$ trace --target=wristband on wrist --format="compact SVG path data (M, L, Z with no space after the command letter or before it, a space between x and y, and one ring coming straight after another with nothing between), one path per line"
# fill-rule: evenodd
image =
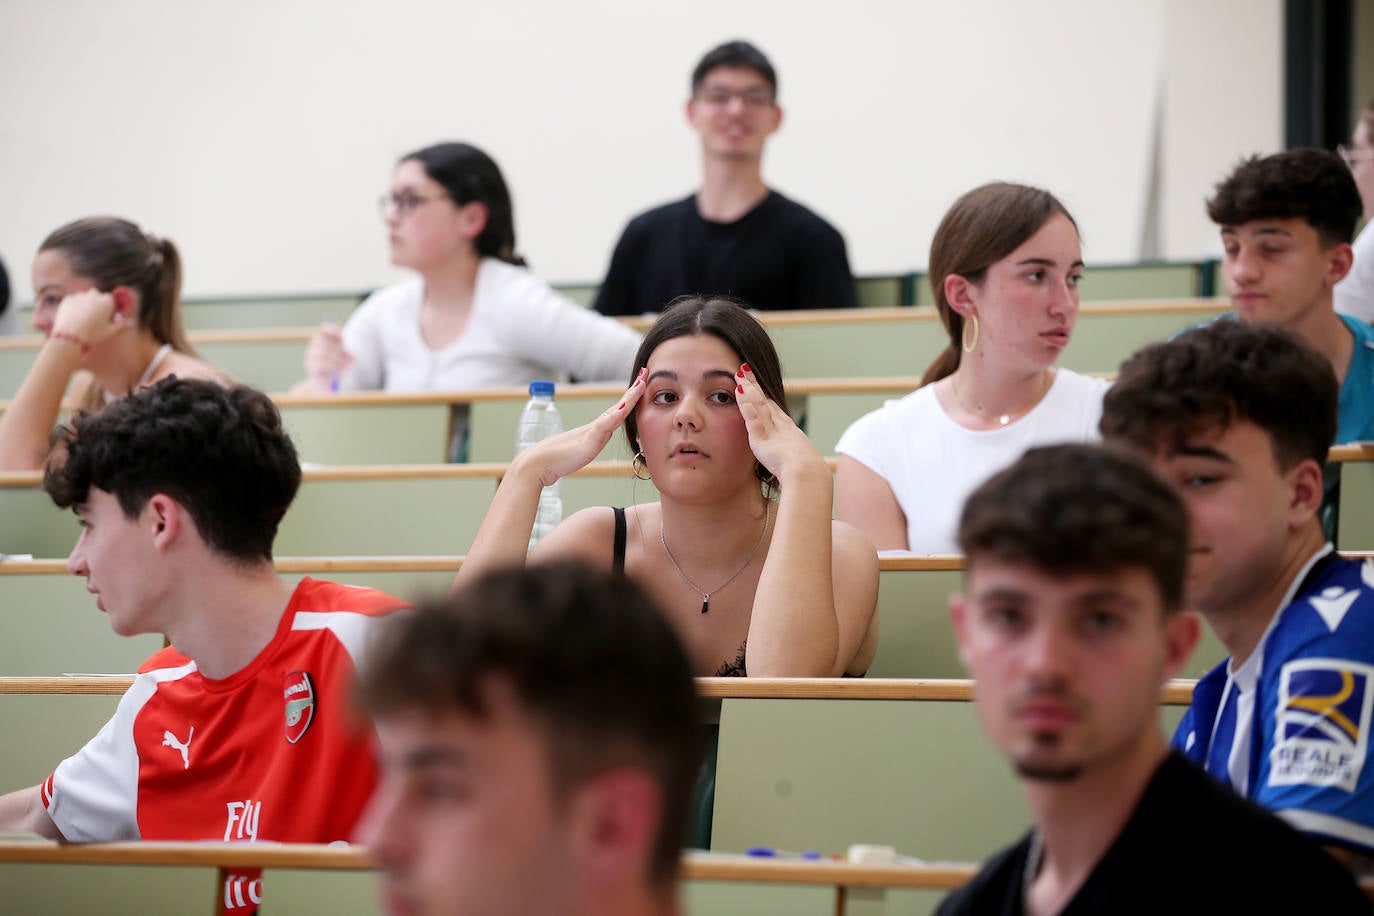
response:
M55 330L50 333L50 339L54 339L65 340L78 346L82 356L86 355L91 349L91 345L76 335L69 332Z

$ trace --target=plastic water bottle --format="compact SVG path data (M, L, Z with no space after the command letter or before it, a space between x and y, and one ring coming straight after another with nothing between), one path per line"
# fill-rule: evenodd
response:
M555 384L550 381L532 381L529 386L530 398L522 413L516 435L516 453L563 430L562 420L554 400ZM539 540L562 520L562 503L559 482L543 489L527 549L531 551Z

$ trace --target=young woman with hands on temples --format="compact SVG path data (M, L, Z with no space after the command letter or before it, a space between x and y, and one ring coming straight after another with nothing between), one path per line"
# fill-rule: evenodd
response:
M93 217L75 221L56 230L43 242L33 264L33 282L36 298L31 325L46 338L23 382L0 419L0 471L41 469L65 393L74 379L85 379L79 406L90 410L170 375L224 381L223 374L196 356L183 334L180 306L181 267L178 251L170 240L147 234L132 222L114 217Z
M636 474L653 480L661 501L621 509L591 508L574 513L539 542L529 560L577 558L597 567L619 569L646 588L685 640L697 675L810 676L863 675L876 649L878 568L874 547L854 526L831 520L833 478L823 457L787 414L779 361L769 337L747 310L732 300L691 298L671 304L648 332L636 356L634 380L622 398L590 423L542 441L515 456L458 575L457 584L494 567L522 562L542 488L592 462L622 425L635 454Z

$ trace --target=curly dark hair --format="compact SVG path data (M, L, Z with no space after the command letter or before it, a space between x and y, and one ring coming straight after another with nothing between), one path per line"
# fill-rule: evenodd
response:
M1306 458L1323 464L1336 435L1339 389L1330 363L1291 332L1273 325L1249 324L1223 318L1138 351L1123 363L1116 382L1106 393L1100 427L1104 438L1147 451L1179 447L1189 437L1207 429L1225 429L1238 420L1253 422L1269 435L1277 465L1285 471Z
M1108 572L1141 566L1154 578L1166 612L1181 609L1189 545L1187 512L1175 492L1135 457L1100 445L1064 445L1033 449L1008 468L988 479L965 502L957 537L971 571L981 557L1026 564L1051 575Z
M702 746L694 684L687 655L670 624L643 590L628 579L567 561L494 571L447 596L418 602L415 612L395 616L382 625L356 688L357 706L378 719L414 710L438 716L460 713L481 719L490 714L489 692L492 678L511 686L521 706L543 725L555 793L559 799L609 769L628 765L648 771L661 787L663 808L651 866L651 880L666 886L675 878Z
M295 448L282 424L279 412L267 395L246 386L225 387L210 381L169 377L114 402L98 412L80 411L55 431L42 486L61 509L83 505L93 487L114 495L127 518L136 518L153 494L166 494L186 508L205 543L230 559L247 562L270 561L277 528L300 486L301 472Z
M1219 226L1237 226L1257 220L1301 218L1314 228L1325 246L1351 242L1363 208L1358 189L1350 170L1334 152L1314 148L1299 148L1264 157L1254 156L1241 161L1230 175L1216 185L1214 194L1207 202L1208 216Z

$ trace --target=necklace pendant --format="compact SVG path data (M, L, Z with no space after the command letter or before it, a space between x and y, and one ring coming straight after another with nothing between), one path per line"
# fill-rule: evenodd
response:
M709 596L703 596L700 614L705 614L709 611Z

